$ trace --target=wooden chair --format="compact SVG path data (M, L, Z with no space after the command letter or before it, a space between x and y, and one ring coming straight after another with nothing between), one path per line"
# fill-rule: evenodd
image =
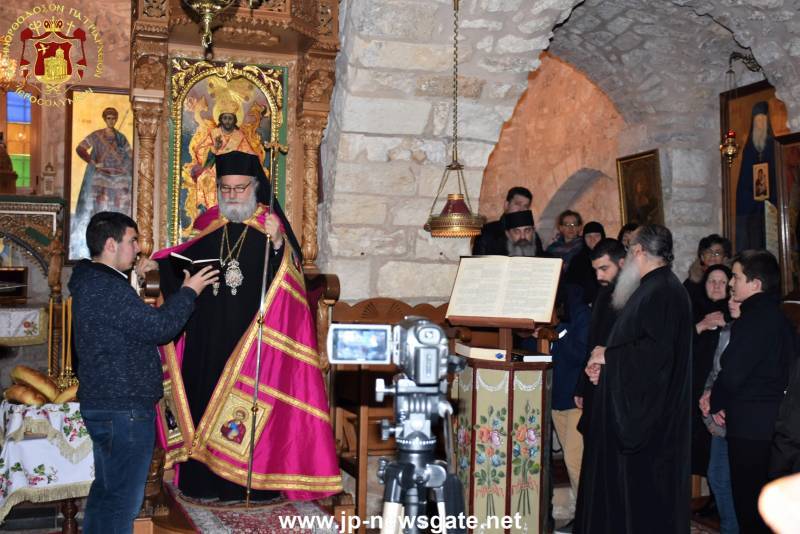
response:
M388 397L381 404L375 401L374 388L376 378L383 378L390 382L393 375L397 373L397 367L393 365L333 365L330 373L331 403L332 417L340 464L341 468L356 479L355 513L365 520L366 510L369 456L392 453L395 448L394 437L387 441L381 440L380 421L384 419L393 420L393 397ZM373 298L351 305L341 302L336 303L333 308L332 321L337 323L396 324L406 316L413 315L424 317L444 327L447 304L435 306L426 303L413 306L398 300L386 298Z

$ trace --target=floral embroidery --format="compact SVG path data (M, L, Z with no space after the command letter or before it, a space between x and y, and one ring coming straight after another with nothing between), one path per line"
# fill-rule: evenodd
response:
M88 431L85 426L83 419L79 410L77 410L71 415L68 414L69 408L69 404L64 404L60 410L66 412L63 421L62 431L68 442L73 442L78 439L88 436Z
M17 462L9 468L5 468L5 461L0 458L0 496L5 499L13 486L13 483L11 479L11 473L20 472L24 472L21 463Z
M25 336L35 336L39 334L39 327L37 323L33 321L28 320L24 320L22 324L23 330Z
M56 480L57 480L57 472L55 468L51 466L47 467L43 464L40 464L35 467L32 474L26 473L29 485L34 486L38 485L43 482L49 484Z
M513 475L522 477L521 489L516 506L516 512L523 514L528 514L532 513L530 495L530 489L534 489L530 477L538 474L541 469L538 456L541 443L540 410L532 408L530 402L526 402L524 415L520 415L514 423L512 457Z
M504 491L500 484L505 475L506 456L504 443L506 435L505 426L507 411L505 407L495 412L494 407L489 405L487 415L479 416L479 424L475 426L476 434L476 449L475 468L476 488L479 496L486 495L487 501L487 515L491 516L496 515L494 500L495 495L503 498Z

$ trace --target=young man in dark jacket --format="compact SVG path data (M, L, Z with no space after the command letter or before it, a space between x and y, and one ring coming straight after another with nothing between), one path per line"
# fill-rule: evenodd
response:
M147 305L138 297L124 273L132 268L139 251L137 225L131 218L121 213L101 212L92 217L86 230L86 241L93 260L83 260L76 265L69 282L70 293L73 299L73 316L80 385L78 395L84 420L93 444L95 475L86 504L83 533L130 533L143 499L145 482L155 443L155 404L163 394L161 365L157 346L168 342L177 335L192 313L195 298L208 285L216 281L217 272L208 267L190 278L187 272L182 289L157 309Z
M771 444L780 405L787 387L790 367L795 355L797 343L794 329L780 309L778 295L780 276L779 264L772 254L764 250L742 251L733 262L732 294L735 301L741 302L741 317L732 325L729 344L721 356L722 369L714 383L710 399L711 412L716 423L726 428L733 498L740 530L749 533L770 532L759 515L757 505L759 493L768 480Z
M800 362L796 353L790 381L776 422L771 455L770 478L777 478L800 472Z

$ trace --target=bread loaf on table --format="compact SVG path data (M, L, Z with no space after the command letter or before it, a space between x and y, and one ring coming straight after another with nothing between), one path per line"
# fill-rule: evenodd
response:
M76 400L77 396L78 385L76 384L69 387L60 393L58 395L53 401L54 404L62 404L67 402L71 402Z
M47 401L52 401L59 395L59 391L55 382L48 376L32 368L22 365L16 365L11 372L11 378L17 384L27 385L34 390L39 392L45 397Z
M20 384L14 384L4 391L4 395L7 400L24 404L40 406L39 405L46 404L47 400L40 392L36 391L28 386Z

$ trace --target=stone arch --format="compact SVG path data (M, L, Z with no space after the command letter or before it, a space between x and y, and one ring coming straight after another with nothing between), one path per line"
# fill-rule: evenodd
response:
M620 226L620 214L618 198L616 202L610 202L617 193L615 179L596 169L586 168L581 168L565 179L561 185L547 201L541 213L537 230L545 243L554 235L557 215L568 208L581 214L585 222L595 220L603 224L609 237L614 237Z
M500 212L507 183L532 169L507 164L499 175L495 160L510 126L524 131L522 122L512 117L530 92L531 79L536 79L540 52L546 49L577 71L609 101L620 122L612 141L607 123L596 119L576 135L586 137L583 149L566 141L557 152L561 160L535 164L535 176L523 176L535 193L534 207L541 213L545 201L574 173L585 167L603 173L594 184L614 184L616 157L656 148L660 150L666 223L676 234L677 272L692 259L697 237L720 230L720 186L718 93L725 90L724 73L729 52L751 49L788 107L792 127L800 125L800 72L795 63L800 54L800 11L791 9L785 0L670 0L646 2L635 0L461 0L460 80L461 154L471 198L480 200L479 211L494 219ZM445 300L448 283L401 295L386 281L397 273L423 269L433 278L451 276L459 254L467 250L463 241L430 240L419 228L424 220L448 157L451 134L450 76L452 12L450 2L407 0L342 0L340 10L341 45L330 118L323 145L324 201L320 211L320 267L342 275L344 299L384 294L413 300ZM368 259L351 258L338 246L350 235L362 235L363 249L373 251ZM390 241L397 246L381 246L381 241Z
M572 65L550 54L542 54L540 68L529 76L527 89L520 99L510 120L506 123L487 165L481 187L481 213L493 219L502 211L502 203L509 188L518 185L528 186L534 196L532 206L540 235L546 246L552 237L555 216L564 209L581 207L583 217L601 221L610 231L619 226L619 202L614 175L620 135L628 128L619 111L599 87Z

